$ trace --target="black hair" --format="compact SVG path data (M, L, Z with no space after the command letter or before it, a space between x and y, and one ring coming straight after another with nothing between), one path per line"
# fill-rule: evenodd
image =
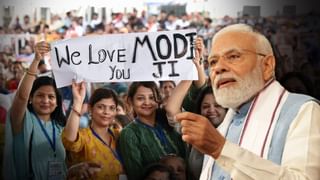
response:
M203 19L208 22L210 25L212 23L212 19L207 17Z
M159 163L166 165L167 165L167 161L171 159L179 159L182 163L183 164L184 164L186 168L185 160L181 157L175 154L168 154L166 155L161 157L159 161Z
M130 118L126 115L119 114L115 116L115 121L119 122L123 128L131 122Z
M144 82L133 82L130 86L128 90L128 100L129 98L132 102L134 96L136 93L138 88L141 86L151 89L156 102L160 105L162 102L160 91L158 88L156 83L152 81L146 81Z
M22 67L22 62L20 61L15 61L11 63L14 65L21 65Z
M44 60L40 60L39 64L38 65L39 68L40 66L45 64L45 61Z
M57 105L57 106L54 111L50 114L51 119L58 123L59 125L64 126L65 126L66 120L66 118L63 112L62 101L62 97L56 86L55 80L53 78L46 76L40 76L42 77L38 77L34 82L30 93L30 97L32 97L34 94L36 90L43 86L52 86L54 89L56 97ZM32 104L28 104L28 106L27 107L30 112L34 112L34 110L32 106Z
M94 26L93 31L95 31L102 30L103 32L104 28L105 28L103 23L100 23Z
M173 173L173 171L167 166L163 164L159 163L153 163L147 166L144 174L142 180L146 180L150 174L151 175L153 172L158 171L163 172L167 172L169 174L169 178L170 180L174 180Z
M207 94L209 94L213 95L213 91L211 86L207 86L202 89L201 90L198 95L195 102L196 108L194 109L194 113L201 114L201 104L204 98Z
M89 100L89 105L92 107L99 101L102 99L107 99L112 98L114 101L117 107L119 103L117 94L116 93L114 90L107 88L99 88L95 90L91 96Z
M158 104L159 106L162 102L162 100L161 96L160 91L156 83L152 81L146 81L142 82L133 82L130 86L128 90L128 100L134 101L133 100L133 98L136 93L138 88L142 86L148 88L153 92L153 96L155 97L155 100ZM165 110L160 108L157 108L156 111L156 121L165 129L169 131L173 131L174 129L169 125Z
M170 80L166 81L159 81L160 87L161 89L165 83L168 82L172 83L174 86L175 88L176 86L176 85L175 81L171 81Z

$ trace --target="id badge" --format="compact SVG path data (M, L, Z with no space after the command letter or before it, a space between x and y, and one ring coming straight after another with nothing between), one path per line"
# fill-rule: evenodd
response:
M63 162L55 161L49 161L48 164L48 178L46 179L51 180L63 180L64 178L63 169L64 165L63 167Z

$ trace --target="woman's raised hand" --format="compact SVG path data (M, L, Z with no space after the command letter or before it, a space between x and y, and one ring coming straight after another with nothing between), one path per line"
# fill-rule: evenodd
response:
M193 62L197 65L201 65L201 62L204 51L204 47L203 40L201 37L197 37L195 41L195 56Z
M72 89L74 104L76 103L80 103L82 104L84 100L86 93L86 89L85 82L76 83L74 80L72 83Z
M42 42L38 42L34 47L35 55L35 60L39 60L38 61L43 59L45 54L49 52L50 52L51 48L50 44L44 41L40 41Z

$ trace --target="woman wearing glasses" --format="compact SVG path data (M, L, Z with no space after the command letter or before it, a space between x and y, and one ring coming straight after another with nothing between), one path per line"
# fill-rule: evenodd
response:
M123 171L122 165L116 149L116 143L119 133L119 132L110 128L110 126L114 120L117 112L116 111L118 99L115 93L109 89L96 89L89 100L89 109L91 116L91 123L89 127L79 130L80 111L85 95L85 85L83 82L78 84L74 83L72 84L73 98L73 106L65 128L62 134L62 140L65 147L70 153L70 157L71 165L82 162L91 162L101 165L95 169L89 168L78 173L78 179L103 179L118 180Z

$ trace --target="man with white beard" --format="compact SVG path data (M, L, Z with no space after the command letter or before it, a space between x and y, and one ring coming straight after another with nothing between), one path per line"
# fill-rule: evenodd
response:
M266 179L320 179L320 109L319 102L315 99L306 95L289 93L275 79L275 58L269 41L261 34L253 30L250 26L242 24L235 24L221 30L213 37L211 53L208 59L210 67L210 76L213 89L218 104L229 109L224 121L216 130L205 117L187 112L179 113L174 118L181 123L182 139L206 155L200 179L205 180L226 180L231 178L235 180Z

